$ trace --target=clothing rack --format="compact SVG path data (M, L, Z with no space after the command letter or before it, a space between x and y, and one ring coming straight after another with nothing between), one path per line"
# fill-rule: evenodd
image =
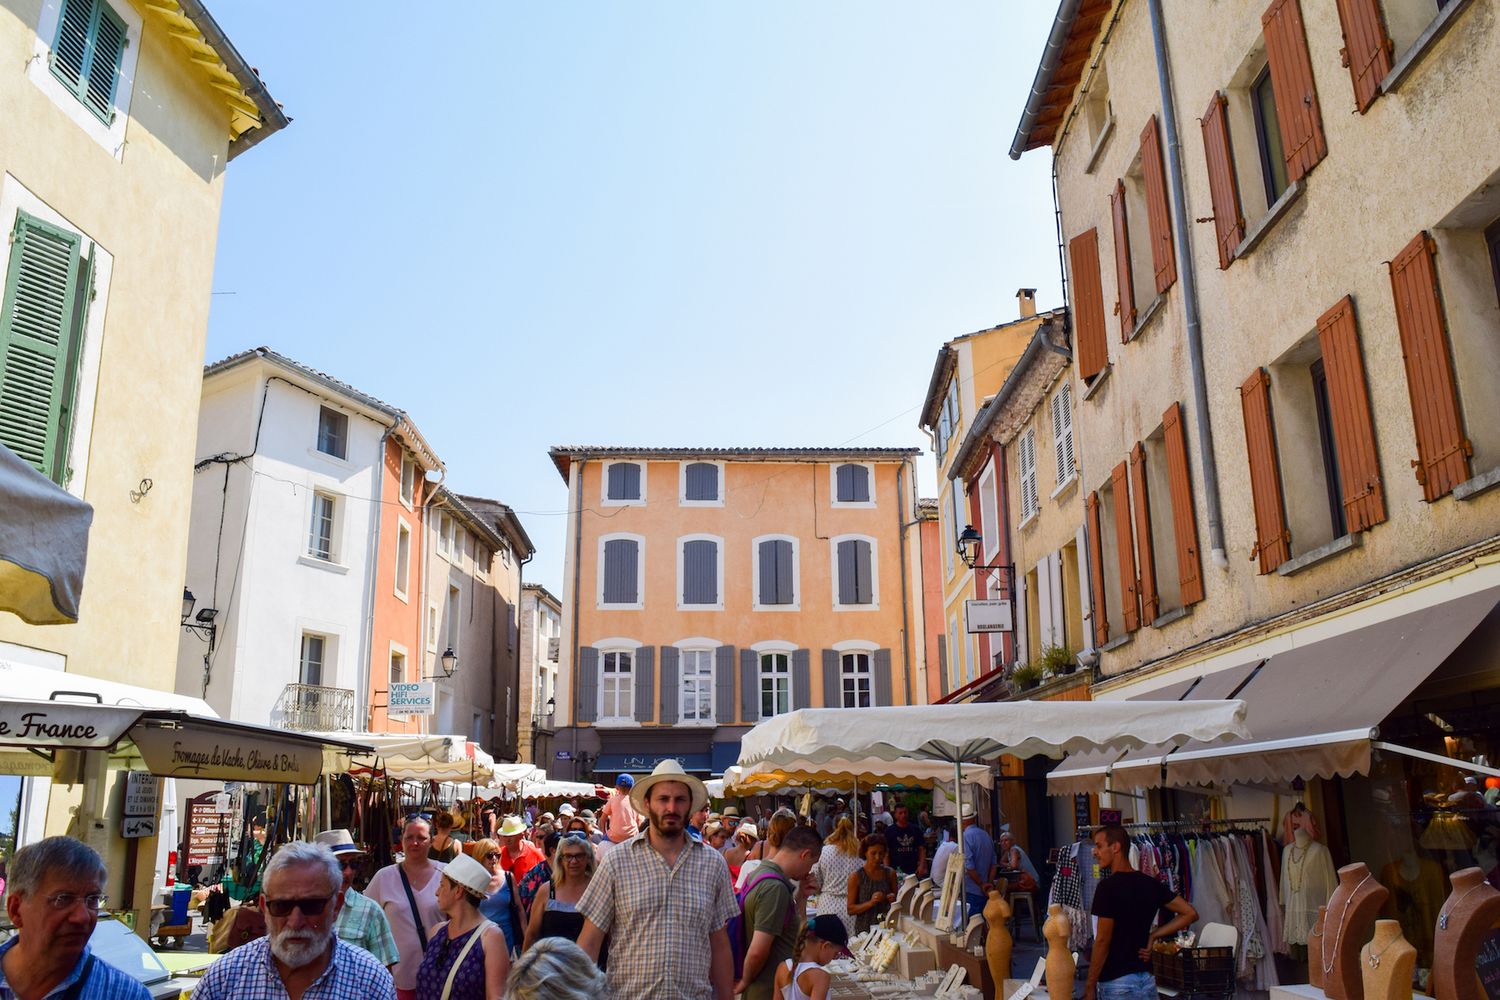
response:
M1165 831L1169 830L1189 832L1198 831L1208 832L1259 825L1269 825L1271 819L1262 817L1212 820L1182 820L1150 821L1120 824L1125 830L1146 832L1160 830ZM1091 835L1104 827L1097 825L1080 829L1080 833L1086 832Z

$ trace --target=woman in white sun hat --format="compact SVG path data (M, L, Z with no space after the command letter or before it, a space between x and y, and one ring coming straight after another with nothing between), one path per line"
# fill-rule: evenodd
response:
M416 993L419 1000L489 1000L502 995L510 964L507 945L500 928L480 913L479 906L487 895L491 876L481 863L460 853L443 870L437 891L438 903L448 920L434 928L416 977Z

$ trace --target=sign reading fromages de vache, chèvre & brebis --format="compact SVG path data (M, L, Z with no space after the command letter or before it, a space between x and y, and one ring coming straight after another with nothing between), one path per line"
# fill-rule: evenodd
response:
M318 780L322 769L321 746L284 740L251 732L239 732L190 723L177 728L139 727L133 734L133 739L150 771L156 774L177 777L197 777L272 783L312 784Z

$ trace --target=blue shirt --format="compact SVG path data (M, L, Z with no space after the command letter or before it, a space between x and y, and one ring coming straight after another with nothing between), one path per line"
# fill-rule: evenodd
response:
M962 835L962 847L965 867L976 872L981 882L988 881L996 859L994 842L988 833L976 824L966 828ZM966 895L977 898L983 896L981 889L966 872L964 878L964 887Z
M193 993L194 1000L285 1000L289 996L269 950L269 938L262 937L237 947L214 962ZM326 969L302 994L304 1000L395 1000L395 987L391 974L370 953L334 938L334 951Z
M96 958L91 964L86 982L78 996L78 1000L152 1000L149 991L137 979ZM92 952L86 945L80 958L68 975L48 993L46 997L54 997L66 992L78 979ZM12 1000L15 995L4 978L3 967L0 967L0 1000ZM21 940L18 934L0 945L0 959Z
M502 879L500 887L480 903L479 910L482 915L499 926L504 936L508 950L514 953L519 945L512 919L512 894L510 886L510 877Z

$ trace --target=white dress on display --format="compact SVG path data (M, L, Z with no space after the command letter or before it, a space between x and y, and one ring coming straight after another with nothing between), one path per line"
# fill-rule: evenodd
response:
M1281 895L1283 905L1283 937L1288 945L1306 945L1317 919L1318 908L1326 904L1337 884L1337 875L1329 849L1323 844L1315 840L1304 830L1298 830L1282 854Z

